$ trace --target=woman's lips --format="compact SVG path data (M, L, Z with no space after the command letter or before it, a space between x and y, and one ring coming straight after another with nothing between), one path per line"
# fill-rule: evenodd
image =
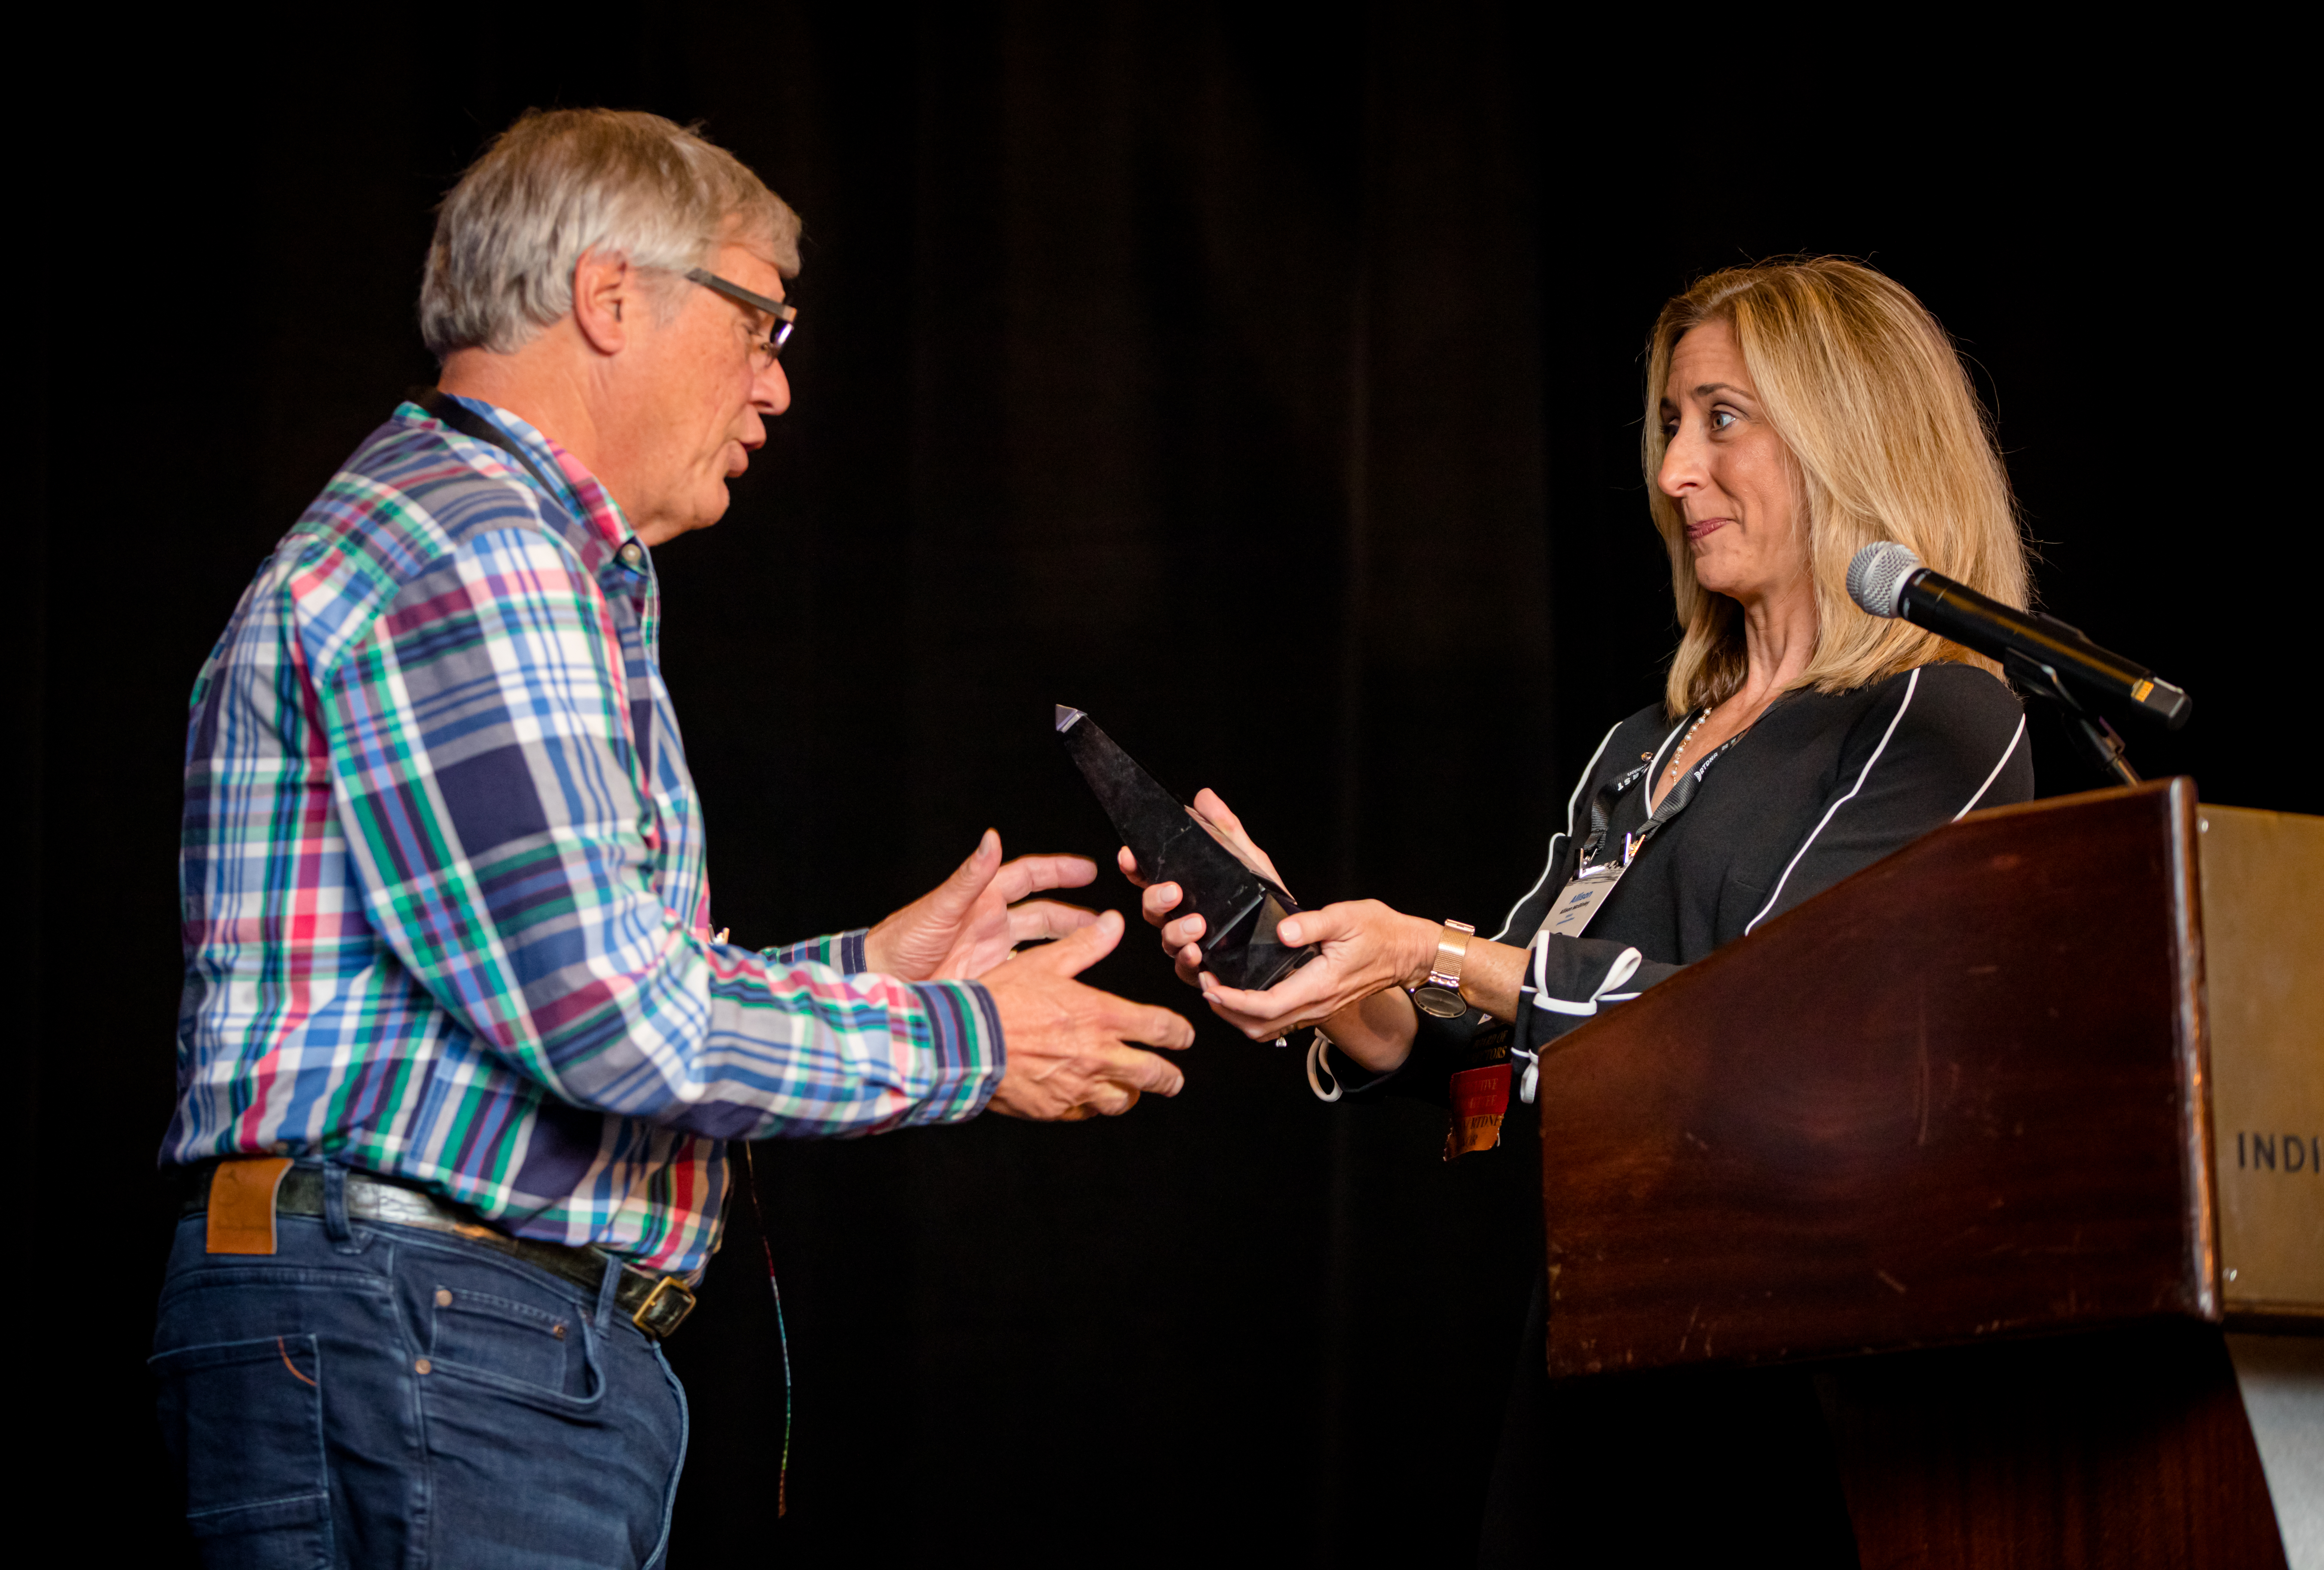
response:
M1732 521L1721 517L1686 522L1684 531L1690 542L1701 540Z

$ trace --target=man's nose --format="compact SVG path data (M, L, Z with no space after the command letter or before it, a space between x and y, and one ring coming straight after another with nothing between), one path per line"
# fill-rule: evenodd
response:
M766 372L757 378L752 387L752 406L768 417L780 416L791 404L791 391L780 360L770 361Z

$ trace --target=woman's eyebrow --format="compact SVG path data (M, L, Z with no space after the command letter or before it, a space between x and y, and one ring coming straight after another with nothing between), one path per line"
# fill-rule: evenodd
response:
M1695 397L1707 398L1720 392L1732 392L1747 398L1755 398L1754 394L1748 389L1724 383L1712 383L1699 385L1692 390Z

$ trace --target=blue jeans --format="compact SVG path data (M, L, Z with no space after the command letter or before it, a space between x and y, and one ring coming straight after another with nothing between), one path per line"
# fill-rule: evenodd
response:
M275 1255L209 1255L203 1215L180 1222L160 1300L153 1358L163 1435L186 1479L188 1517L206 1566L512 1570L660 1565L688 1430L685 1395L658 1348L613 1307L613 1279L595 1293L447 1233L347 1220L338 1182L327 1178L327 1217L278 1216Z

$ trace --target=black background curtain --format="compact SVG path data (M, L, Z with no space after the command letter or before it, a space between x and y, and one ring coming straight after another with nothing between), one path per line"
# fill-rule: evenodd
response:
M335 466L431 370L411 309L433 203L488 136L529 106L610 104L701 121L798 207L808 226L786 415L717 529L664 548L665 663L709 814L715 919L755 945L869 922L936 882L992 824L1011 851L1083 850L1105 867L1093 899L1135 912L1103 822L1050 740L1051 704L1084 706L1178 790L1218 787L1307 900L1368 895L1491 929L1532 880L1576 771L1608 725L1655 697L1675 629L1637 467L1643 337L1661 300L1711 267L1793 251L1865 256L1917 291L1959 338L1997 415L2051 609L2190 688L2198 718L2180 738L2131 737L2148 773L2195 772L2209 800L2324 811L2324 793L2271 737L2301 732L2292 645L2245 558L2267 554L2304 400L2258 347L2291 247L2247 192L2266 139L2117 73L1925 56L1926 73L1738 70L1699 37L1595 38L1534 8L783 4L569 16L400 12L341 35L210 19L124 59L95 37L30 96L48 151L42 245L18 252L19 312L34 319L14 546L29 759L10 775L31 882L12 953L37 1003L18 1006L19 1288L56 1354L38 1425L67 1473L97 1460L109 1502L65 1540L180 1552L142 1364L168 1222L151 1165L169 1111L178 964L173 856L186 693L244 583ZM1293 1053L1246 1042L1193 1005L1140 928L1087 979L1198 1016L1184 1095L1096 1126L1033 1127L997 1118L860 1143L764 1145L757 1157L798 1380L790 1518L772 1519L784 1383L748 1208L669 1353L692 1391L696 1427L672 1563L918 1561L1002 1551L1026 1562L1453 1563L1468 1556L1526 1295L1534 1175L1507 1151L1445 1167L1435 1113L1318 1105ZM2038 755L2045 794L2096 784L2048 731Z

